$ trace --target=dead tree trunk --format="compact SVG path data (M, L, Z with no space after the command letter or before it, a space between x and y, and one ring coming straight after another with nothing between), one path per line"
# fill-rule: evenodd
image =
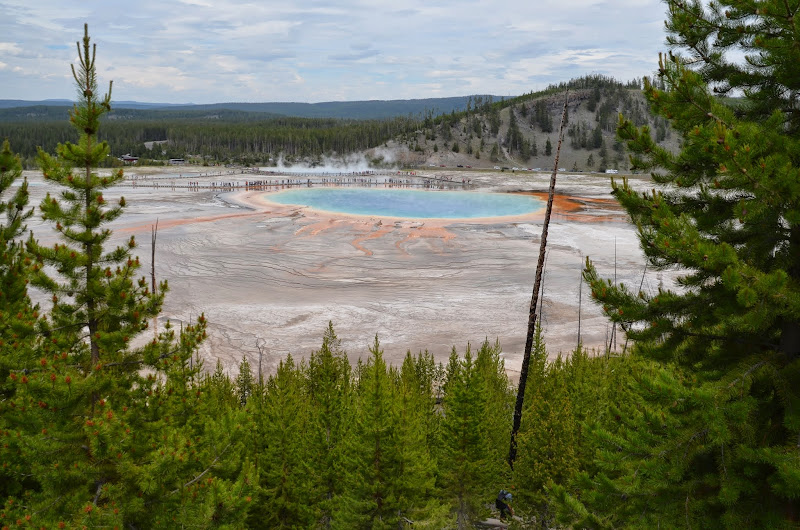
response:
M559 136L554 164L554 169L551 175L547 205L544 219L537 266L529 314L526 342L520 376L514 412L508 461L512 470L517 451L516 437L520 427L525 389L537 318L537 304L546 252L548 230L554 198L554 192L559 161L560 151L562 145L568 101L568 90L565 99L559 131Z
M155 273L156 239L157 241L158 218L155 225L151 229L151 273L152 293L154 297L157 293L157 285ZM158 315L153 315L153 330L155 339L158 339Z
M583 278L581 273L579 276L579 293L578 316L577 344L576 348L581 349L581 326L582 292L582 288ZM583 262L583 258L581 255L581 263Z
M263 389L263 378L262 365L264 350L266 347L266 341L262 338L259 337L256 341L256 346L258 350L259 354L258 369L258 384L260 389Z

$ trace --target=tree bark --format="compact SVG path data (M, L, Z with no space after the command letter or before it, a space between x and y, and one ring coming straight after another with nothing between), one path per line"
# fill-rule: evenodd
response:
M554 199L554 193L559 162L560 151L563 139L565 120L569 98L569 92L567 91L563 108L553 172L551 176L546 210L544 219L538 260L530 306L526 342L521 370L514 412L508 460L509 465L512 469L516 458L517 448L516 438L521 422L523 404L531 354L537 319L537 304L546 253L547 238L550 218Z
M157 293L157 286L155 272L156 243L157 239L158 221L157 218L155 225L151 227L151 273L152 293L154 297ZM158 340L158 315L153 315L153 324L154 338Z

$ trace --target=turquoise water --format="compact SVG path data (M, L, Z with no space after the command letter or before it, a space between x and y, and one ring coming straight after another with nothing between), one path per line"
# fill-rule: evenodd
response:
M362 215L424 219L455 219L521 215L534 212L545 206L541 201L531 196L513 194L457 191L431 191L399 189L337 188L298 188L268 195L268 199L281 204L305 206L324 211Z

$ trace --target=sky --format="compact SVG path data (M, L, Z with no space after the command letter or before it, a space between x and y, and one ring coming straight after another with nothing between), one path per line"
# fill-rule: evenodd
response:
M271 102L276 101L306 102L411 99L487 94L512 97L587 74L604 74L623 81L650 75L657 69L658 51L665 51L665 5L658 0L264 0L252 2L229 0L0 0L0 99L74 99L75 91L69 64L77 63L76 42L83 37L83 25L88 22L91 41L97 45L97 68L103 93L113 79L112 100L169 103Z

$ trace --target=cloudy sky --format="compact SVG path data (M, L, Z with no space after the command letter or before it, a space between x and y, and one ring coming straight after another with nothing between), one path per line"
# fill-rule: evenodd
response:
M83 23L88 23L92 42L98 44L97 64L102 86L114 80L113 99L175 103L298 101L303 102L422 98L485 94L510 96L544 88L549 84L596 72L624 81L653 73L659 51L663 51L665 7L659 0L259 0L252 2L231 0L0 0L0 99L74 98L69 64L77 60L75 42L83 36Z

